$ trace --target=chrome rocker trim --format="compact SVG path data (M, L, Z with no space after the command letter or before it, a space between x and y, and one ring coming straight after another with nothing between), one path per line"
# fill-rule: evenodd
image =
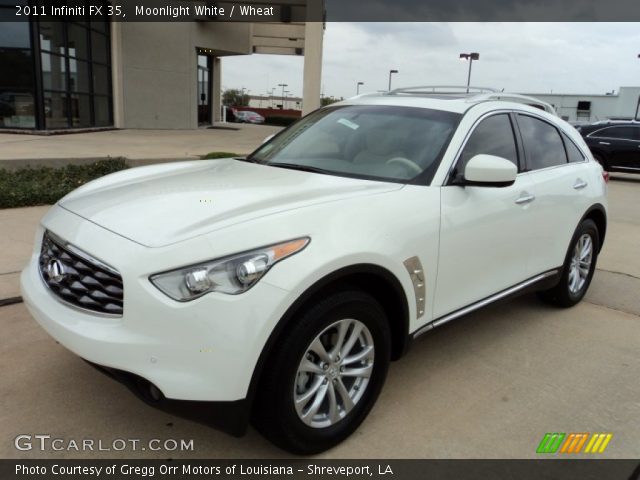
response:
M432 321L420 328L411 335L414 339L425 333L450 321L456 319L481 308L514 294L541 281L553 276L559 273L559 268L545 272L507 289L497 293L475 303L469 305Z

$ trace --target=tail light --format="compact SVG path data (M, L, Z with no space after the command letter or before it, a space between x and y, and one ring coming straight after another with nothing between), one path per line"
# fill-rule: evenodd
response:
M605 183L608 183L610 179L610 175L608 171L604 170L602 172L602 176Z

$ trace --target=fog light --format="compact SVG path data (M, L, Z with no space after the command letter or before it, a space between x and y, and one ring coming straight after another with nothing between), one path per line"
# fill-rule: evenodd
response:
M195 293L200 293L209 290L211 287L211 282L209 278L207 269L200 269L189 272L185 275L185 282L190 292Z

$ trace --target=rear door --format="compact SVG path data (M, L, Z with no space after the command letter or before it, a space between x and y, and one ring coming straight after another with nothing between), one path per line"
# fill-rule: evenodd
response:
M632 170L640 169L640 126L626 125L620 125L616 126L610 126L597 131L589 136L597 143L597 146L604 149L608 152L609 160L609 166L623 171L627 169Z
M526 253L531 236L530 202L532 187L531 181L527 175L518 175L515 183L507 187L487 187L444 185L441 189L441 226L440 249L437 284L434 305L434 318L440 317L506 289L524 280L527 262ZM477 122L463 147L454 167L457 172L463 172L467 162L476 154L490 154L505 158L520 166L519 155L511 118L507 112L489 114Z
M527 276L533 276L563 265L568 246L579 221L586 208L589 174L586 168L586 159L578 147L554 125L542 118L532 114L518 113L516 116L525 155L527 176L533 184L534 199L531 210L531 220L532 224L530 249L528 253Z

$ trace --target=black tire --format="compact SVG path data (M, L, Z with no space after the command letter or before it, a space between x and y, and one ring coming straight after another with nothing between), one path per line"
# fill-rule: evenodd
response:
M543 300L554 305L565 308L572 307L581 301L588 289L595 271L600 244L599 231L594 221L590 219L585 219L578 227L570 243L566 256L560 281L555 287L544 291L538 292L538 296ZM591 239L593 252L591 261L588 272L583 285L577 291L573 291L570 287L570 280L571 268L575 249L577 244L584 235L588 235Z
M360 290L344 290L329 295L303 311L293 321L266 364L254 407L253 424L266 438L284 450L296 454L315 454L326 450L336 445L353 433L366 417L376 401L385 380L390 360L390 330L384 310L374 298ZM321 428L315 428L304 423L294 407L294 393L298 380L298 368L303 357L308 354L307 349L320 333L337 322L345 319L357 320L366 326L373 340L373 369L361 397L344 417L332 425Z

